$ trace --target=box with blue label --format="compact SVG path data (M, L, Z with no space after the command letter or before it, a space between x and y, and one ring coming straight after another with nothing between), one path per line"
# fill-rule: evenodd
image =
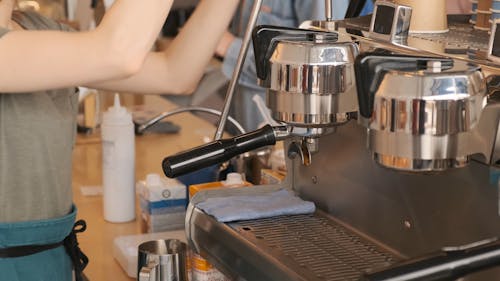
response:
M148 174L145 180L137 182L137 189L139 193L139 199L141 211L141 217L144 223L145 229L150 232L162 231L172 229L178 229L184 225L185 211L187 205L186 186L177 180L164 178L157 174Z
M141 211L145 213L154 215L161 214L166 214L178 212L184 212L186 208L187 202L187 198L180 199L176 199L156 201L149 201L141 197L140 202Z
M177 212L166 214L151 215L143 212L141 214L141 228L142 232L151 233L166 231L173 230L179 230L184 229L185 223L185 211Z

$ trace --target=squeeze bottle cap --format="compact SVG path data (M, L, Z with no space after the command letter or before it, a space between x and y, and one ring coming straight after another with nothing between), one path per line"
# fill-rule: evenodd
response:
M244 183L243 179L241 174L237 173L229 173L227 176L225 181L221 181L224 186L242 186Z
M103 124L120 125L128 125L132 123L132 115L127 111L125 107L122 107L120 103L120 99L118 94L115 94L114 99L114 104L113 106L108 108L108 109L103 115Z

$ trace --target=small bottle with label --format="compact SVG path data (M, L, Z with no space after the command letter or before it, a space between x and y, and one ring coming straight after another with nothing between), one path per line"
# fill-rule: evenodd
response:
M114 100L114 106L110 107L103 115L103 119L101 127L102 149L103 189L103 201L104 217L106 221L119 223L131 221L135 219L135 142L134 125L132 121L132 116L125 108L120 105L119 95L116 94Z

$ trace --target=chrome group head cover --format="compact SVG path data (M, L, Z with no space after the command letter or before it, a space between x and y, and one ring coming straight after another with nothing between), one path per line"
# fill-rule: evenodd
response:
M372 151L375 161L385 167L412 172L430 172L465 166L474 152L470 150L471 133L478 124L483 109L486 105L486 89L481 71L478 67L466 63L443 59L418 57L366 55L357 60L356 69L358 77L358 92L360 103L360 120L368 129L368 147Z
M349 42L338 42L338 37L336 33L296 29L261 27L254 34L254 45L256 51L258 75L262 86L267 88L267 104L275 120L299 127L328 127L346 122L349 118L349 113L357 112L357 104L356 87L354 71L354 62L358 52L357 44Z

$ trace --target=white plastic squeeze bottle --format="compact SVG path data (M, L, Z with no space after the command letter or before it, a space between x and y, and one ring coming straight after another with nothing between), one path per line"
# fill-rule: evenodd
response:
M103 115L103 119L101 127L102 148L103 186L103 201L104 219L110 222L127 222L135 219L135 143L134 126L131 115L125 108L120 105L119 95L115 93L114 102L114 106L110 107Z

